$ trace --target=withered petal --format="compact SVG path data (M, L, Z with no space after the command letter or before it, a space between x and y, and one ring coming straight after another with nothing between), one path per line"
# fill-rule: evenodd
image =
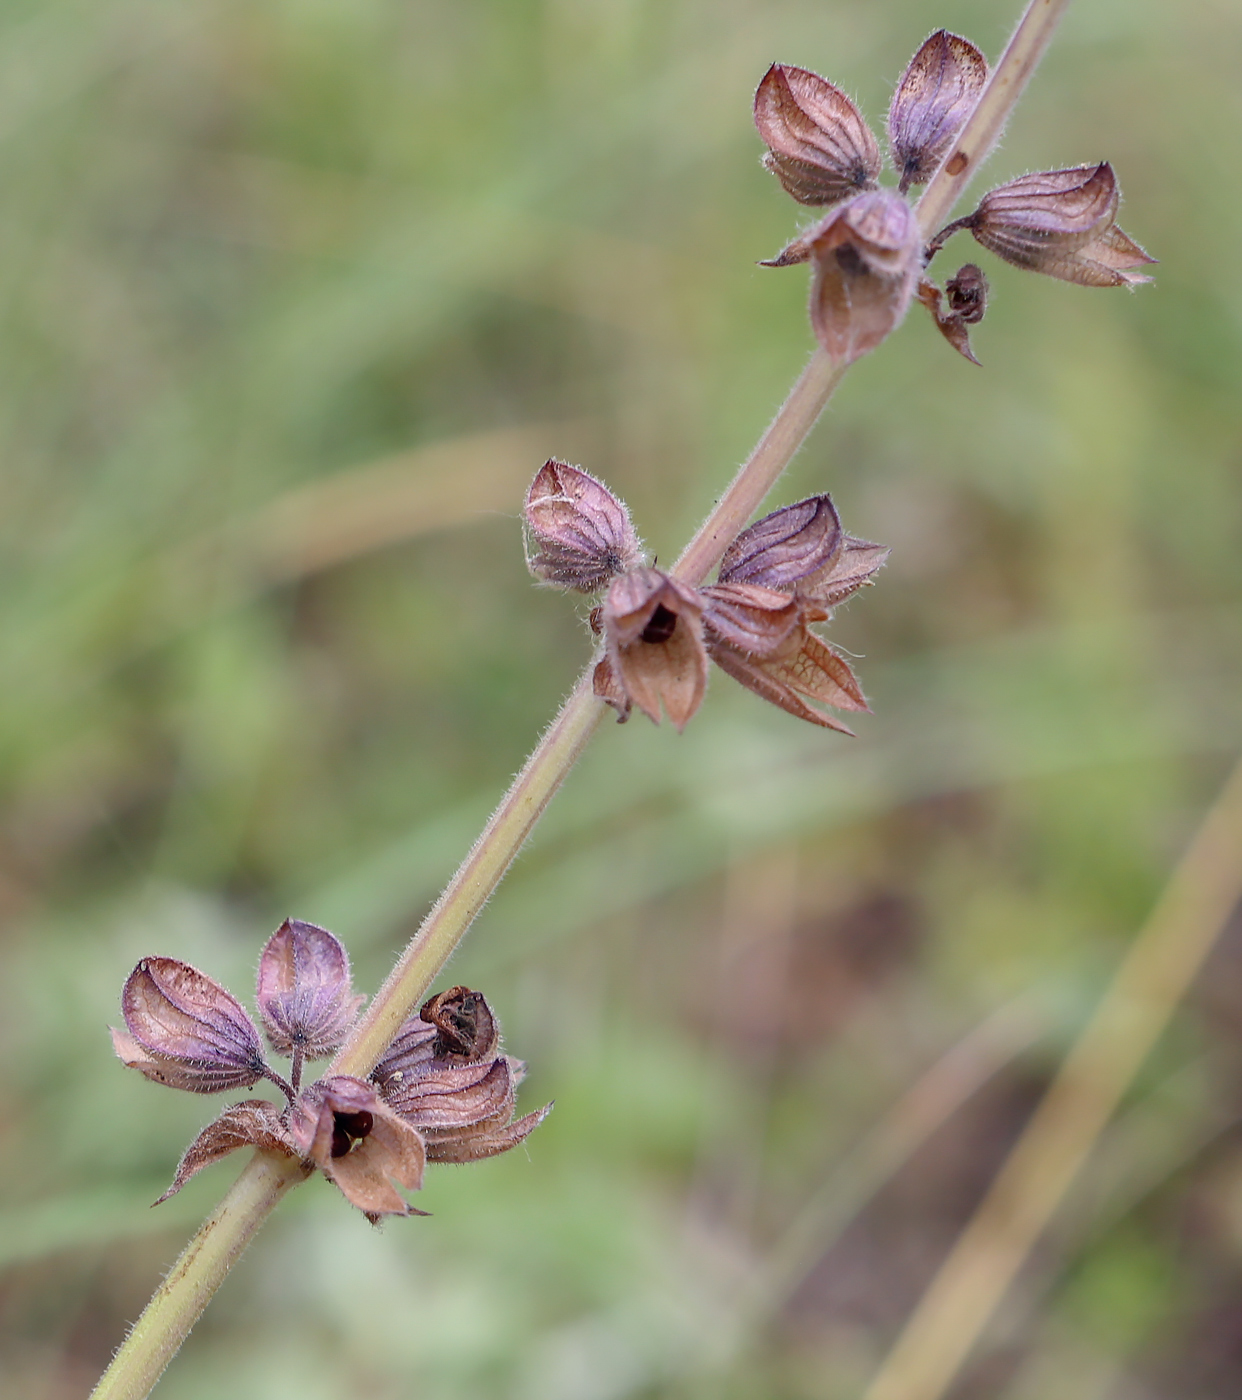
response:
M720 583L746 583L774 589L791 588L831 565L841 552L843 535L838 515L829 495L823 494L810 497L772 512L740 533L728 546L721 560L718 576Z
M861 190L873 188L882 165L878 144L854 103L840 89L812 72L788 65L773 64L759 84L754 101L754 121L769 150L763 164L776 175L788 193L803 205L829 205Z
M945 157L986 85L988 70L985 57L970 41L942 29L932 34L914 55L895 91L887 120L892 161L900 177L899 193L905 193L910 186L925 184Z
M247 1100L231 1106L203 1130L187 1149L176 1171L172 1184L153 1204L161 1204L175 1194L198 1172L236 1150L249 1146L291 1157L299 1154L281 1118L281 1110L274 1104L265 1100Z
M128 1031L140 1047L159 1059L178 1061L196 1082L194 1092L214 1092L251 1086L268 1072L258 1030L240 1003L216 981L187 964L173 958L151 957L141 960L127 979L122 995L122 1009ZM178 1082L174 1087L191 1088L190 1083Z
M703 588L701 593L707 605L704 612L704 627L707 634L712 634L747 654L769 656L776 652L800 624L801 608L794 594L746 583L726 583Z
M257 986L257 1004L270 1043L279 1054L292 1055L297 1047L310 1059L331 1055L343 1042L364 998L352 994L348 956L342 944L328 930L297 920L286 920L267 942L260 956Z
M655 723L659 724L661 704L676 729L682 730L701 705L707 685L707 660L702 637L701 618L679 618L671 636L659 643L647 643L640 639L630 644L617 646L610 658L627 698Z
M247 1087L254 1082L247 1076L239 1080L236 1070L221 1067L214 1062L185 1060L163 1056L146 1050L126 1031L109 1027L115 1053L126 1066L137 1070L151 1081L184 1091L207 1094Z
M879 190L856 197L829 216L820 226L812 242L814 271L810 296L810 319L818 342L833 359L849 364L877 347L903 320L921 276L923 252L918 225L905 201L889 190Z
M455 1134L445 1133L427 1141L427 1159L434 1162L464 1164L500 1154L520 1144L551 1112L553 1104L549 1104L506 1125L483 1132L462 1130Z
M711 645L712 659L728 674L762 698L796 716L821 726L852 734L851 730L837 719L805 704L802 696L841 709L866 711L868 707L851 669L839 654L804 627L796 641L775 657L750 656L723 642Z
M597 663L593 670L592 683L594 695L603 700L617 712L617 723L625 723L628 719L632 709L631 703L619 681L610 660L605 655Z
M439 1130L484 1124L502 1118L507 1122L512 1115L516 1099L516 1081L506 1057L500 1056L489 1064L442 1068L396 1082L390 1080L383 1088L384 1097L394 1111L431 1140Z
M290 1109L289 1136L300 1154L337 1185L351 1202L369 1215L410 1215L411 1209L392 1183L414 1190L420 1189L426 1156L422 1136L391 1109L372 1084L349 1076L333 1076L317 1082L301 1092Z
M842 550L826 573L800 588L803 598L826 608L834 607L862 587L871 583L874 575L886 561L891 551L887 547L846 534L844 538Z
M499 1026L483 993L459 985L430 997L420 1009L420 1019L436 1028L437 1038L433 1044L434 1058L451 1063L461 1063L477 1061L492 1056L499 1043Z
M973 214L946 227L930 244L934 251L955 228L967 228L981 245L1013 265L1085 286L1133 285L1151 280L1130 270L1156 261L1114 223L1121 196L1110 164L1103 162L1094 167L1078 167L1023 176L986 194Z
M605 587L614 576L637 566L642 552L626 507L606 486L579 468L550 458L536 475L527 495L524 512L527 534L527 564L533 574L545 582L588 594Z

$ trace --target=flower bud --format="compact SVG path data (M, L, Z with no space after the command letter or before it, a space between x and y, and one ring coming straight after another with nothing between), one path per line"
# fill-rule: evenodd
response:
M878 144L854 103L840 89L808 70L774 63L760 83L754 99L754 121L769 150L763 162L790 195L802 204L825 206L874 187L882 165Z
M257 989L257 1005L271 1045L280 1054L291 1055L297 1050L310 1059L324 1058L340 1047L364 998L352 995L348 957L341 943L328 930L297 920L286 920L266 944L260 956Z
M242 1006L217 982L185 963L166 957L143 958L128 978L122 993L122 1009L129 1035L113 1031L114 1045L121 1060L158 1082L198 1093L222 1092L250 1086L269 1073L257 1028Z
M948 226L931 243L937 249L951 231L966 227L981 245L1013 265L1082 285L1097 286L1134 285L1152 280L1131 270L1156 261L1114 223L1121 196L1111 166L1106 161L1097 166L1033 173L1010 182L986 194L973 214Z
M925 184L940 164L977 101L987 80L987 62L979 50L969 41L942 29L931 35L913 57L895 91L888 118L890 153L900 178L899 192L904 194L910 186Z
M920 278L923 252L918 223L906 202L891 191L879 190L855 197L832 212L807 235L815 271L811 289L810 310L812 326L819 343L832 358L849 364L877 346L903 319Z
M726 549L719 568L719 583L746 583L772 589L790 589L830 567L842 548L843 534L838 516L830 497L825 493L774 511L739 534Z
M551 459L538 472L528 492L524 512L527 529L527 564L537 579L587 594L605 587L613 577L639 565L642 553L626 507L601 483L578 468Z

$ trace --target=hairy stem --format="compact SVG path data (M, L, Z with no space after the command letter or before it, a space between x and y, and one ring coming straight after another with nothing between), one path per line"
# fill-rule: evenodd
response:
M366 1076L425 993L497 885L600 722L606 707L591 693L592 664L587 669L495 811L475 845L399 959L390 976L334 1062L330 1072ZM93 1393L92 1400L138 1400L147 1395L236 1259L285 1191L300 1179L301 1171L279 1158L257 1154L221 1204L200 1229L153 1298ZM702 582L789 464L843 377L845 367L818 348L770 426L674 567L675 574L694 585ZM1068 0L1032 0L952 153L931 180L916 210L924 236L944 218L998 133L1045 48Z
M276 1204L287 1191L306 1177L302 1164L282 1157L258 1153L194 1236L154 1294L92 1394L92 1400L141 1400L148 1395L212 1296Z
M1198 831L1147 922L1123 960L1114 979L974 1215L928 1289L866 1395L865 1400L938 1400L946 1391L1091 1152L1099 1136L1176 1009L1242 894L1242 765L1240 761Z

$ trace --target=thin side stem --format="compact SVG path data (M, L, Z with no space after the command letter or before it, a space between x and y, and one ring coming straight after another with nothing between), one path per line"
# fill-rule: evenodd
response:
M487 824L485 830L422 925L334 1063L331 1072L364 1076L375 1064L401 1024L415 1008L499 882L598 725L606 707L592 694L592 663L585 672ZM256 1154L217 1210L204 1223L146 1309L96 1389L91 1400L143 1400L230 1268L285 1191L300 1178L300 1170L278 1158ZM801 445L840 382L845 368L818 349L748 460L674 566L677 576L695 585L703 581L734 536L745 526ZM1032 0L1013 40L979 102L991 104L986 139L980 134L977 150L985 151L1000 130L1068 0ZM917 210L924 233L944 216L934 210L952 208L966 173L946 174L952 155L930 183ZM1038 29L1031 15L1045 15L1042 41L1021 37ZM975 111L962 133L982 132ZM967 171L978 162L968 158Z
M305 1179L305 1170L299 1162L258 1152L185 1249L147 1305L92 1394L92 1400L143 1400L150 1392L220 1284L284 1193Z
M1212 807L1100 1003L977 1210L925 1294L865 1396L865 1400L941 1400L1091 1152L1099 1136L1170 1019L1242 895L1242 761Z

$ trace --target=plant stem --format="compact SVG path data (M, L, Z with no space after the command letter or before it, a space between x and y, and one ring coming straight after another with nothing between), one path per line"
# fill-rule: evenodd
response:
M497 885L602 719L606 707L592 693L591 663L495 811L482 834L417 932L330 1069L334 1073L366 1076L425 993ZM93 1393L92 1400L143 1400L237 1258L286 1190L301 1178L301 1169L280 1158L257 1153L215 1212L203 1224L149 1304ZM771 425L673 568L678 577L696 585L702 582L789 464L840 382L846 368L817 348ZM1068 0L1031 0L1022 21L966 125L955 151L934 175L916 209L924 235L946 215L1001 128L1042 53Z
M1030 0L1014 33L949 154L931 180L915 209L925 236L929 236L948 215L1000 135L1012 110L1047 48L1070 0Z
M300 1162L257 1152L230 1190L196 1233L144 1309L92 1394L92 1400L141 1400L148 1395L211 1297L276 1204L289 1189L305 1178L306 1172Z
M1242 895L1242 765L1240 761L1202 824L1098 1006L975 1213L929 1287L867 1393L864 1400L938 1400L946 1391L1074 1180L1133 1079L1164 1029Z

